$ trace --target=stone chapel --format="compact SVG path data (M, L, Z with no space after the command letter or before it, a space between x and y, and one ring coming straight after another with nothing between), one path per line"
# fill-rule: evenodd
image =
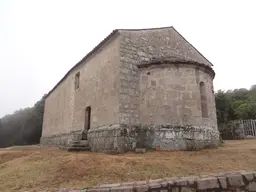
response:
M45 105L41 145L67 146L71 142L85 142L90 151L117 152L124 152L140 148L164 150L199 150L204 148L217 146L219 141L219 133L217 125L213 80L215 75L212 64L173 27L166 27L162 28L138 29L116 29L104 39L80 61L68 71L65 75L48 94L45 101Z

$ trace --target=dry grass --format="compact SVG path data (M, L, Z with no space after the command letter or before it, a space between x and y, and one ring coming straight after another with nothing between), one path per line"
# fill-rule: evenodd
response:
M208 173L238 170L243 170L256 171L256 140L242 140L240 141L226 141L223 147L216 149L209 149L197 152L160 152L154 151L143 154L138 154L130 153L119 155L111 155L100 153L80 152L82 153L70 153L50 147L29 146L27 147L16 147L0 149L0 191L23 191L35 189L35 191L39 191L43 189L57 188L62 187L72 187L76 186L83 187L89 187L101 183L110 183L159 178L175 176L183 176L204 174Z

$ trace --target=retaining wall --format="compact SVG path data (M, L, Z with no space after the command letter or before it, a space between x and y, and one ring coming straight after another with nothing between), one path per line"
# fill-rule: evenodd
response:
M90 192L120 192L118 191L127 192L144 192L148 191L161 192L240 192L244 191L251 192L256 192L256 172L249 172L241 171L239 172L222 173L196 176L185 177L179 178L167 178L155 180L141 181L124 183L110 184L102 184L88 190Z

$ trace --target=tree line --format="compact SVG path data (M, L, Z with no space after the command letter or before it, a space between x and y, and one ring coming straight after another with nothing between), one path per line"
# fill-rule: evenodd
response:
M225 91L221 90L219 90L215 93L216 109L218 124L218 128L220 132L222 139L235 139L240 138L239 129L239 125L233 120L237 120L256 119L256 85L254 85L248 90L244 88L243 88Z
M0 147L6 147L16 145L28 145L35 144L39 143L41 135L44 109L45 98L45 94L39 101L35 103L33 107L29 107L22 109L16 111L12 114L7 115L0 119Z
M226 124L233 120L242 119L256 119L256 85L254 85L248 90L244 88L243 88L225 91L221 90L219 90L215 93L216 109L218 123L219 125L224 124Z
M7 115L0 119L0 147L6 147L14 145L24 145L39 144L42 130L43 117L45 100L46 95L44 95L34 106L22 109L16 111L12 114ZM233 120L242 119L256 119L256 85L254 85L248 90L244 88L224 91L222 90L215 91L216 110L218 123L219 127L227 126L229 122Z

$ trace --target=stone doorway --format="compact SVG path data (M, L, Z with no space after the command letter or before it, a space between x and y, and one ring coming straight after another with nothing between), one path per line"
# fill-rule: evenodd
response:
M87 108L86 106L85 113L84 128L82 135L82 140L87 140L87 133L90 128L91 120L91 108L89 105Z

